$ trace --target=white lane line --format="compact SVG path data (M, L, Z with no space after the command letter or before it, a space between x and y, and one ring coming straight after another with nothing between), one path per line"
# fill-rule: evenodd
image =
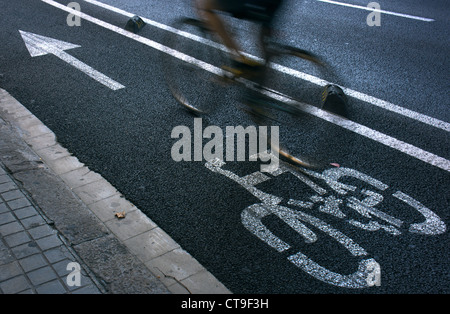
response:
M371 129L368 127L317 108L317 107L296 101L289 97L276 92L266 91L265 94L273 99L277 99L283 102L293 104L300 108L303 111L329 122L360 135L394 149L424 162L450 172L450 160L441 157L410 144L378 131Z
M346 87L341 87L346 95L383 109L384 109L420 122L445 131L450 133L450 123L428 116L406 108L396 105L392 103L363 93ZM319 78L284 66L277 64L273 64L271 67L281 72L318 85L323 86L333 82L328 82Z
M349 88L343 87L344 91L347 95L386 110L390 111L442 130L450 132L450 123L425 115L377 98ZM176 29L172 27L152 20L147 18L141 17L145 23L169 32L175 33L179 35L213 47L227 52L227 48L210 40ZM302 72L277 64L272 64L271 67L276 70L281 72L321 86L331 83L314 76ZM94 0L84 0L84 1L111 11L128 17L134 16L134 14L101 2ZM247 54L248 57L258 59L257 57Z
M405 18L417 20L427 22L431 22L435 21L434 19L421 17L417 16L399 13L394 12L390 11L375 9L368 7L356 5L340 2L329 0L316 0L318 1L326 3L344 6L354 8L370 11L377 12L390 15L397 16Z
M92 23L112 31L141 43L189 63L194 64L206 70L218 75L220 75L224 72L221 69L214 66L173 49L158 43L154 41L130 32L124 29L101 20L71 8L52 0L40 0L43 2L86 20Z
M294 101L295 104L302 108L305 111L327 121L392 148L429 164L450 172L450 161L446 159L399 140L355 122L348 120L326 112L310 105ZM187 62L197 65L205 70L218 75L222 74L223 70L207 63L189 56L144 37L138 35L125 30L121 28L65 6L52 0L40 0L46 3L62 10L80 17L90 22L134 40ZM277 93L267 92L270 96L276 99L281 97L282 101L293 101L293 100Z

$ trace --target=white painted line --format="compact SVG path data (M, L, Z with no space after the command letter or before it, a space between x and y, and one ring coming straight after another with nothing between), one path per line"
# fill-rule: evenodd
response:
M356 5L340 2L329 0L316 0L318 1L326 3L344 6L354 8L370 11L377 12L390 15L397 16L405 18L417 20L427 22L432 22L436 20L429 18L427 18L399 13L394 12L390 11L375 9L368 7Z
M399 106L387 101L357 91L346 87L341 87L346 95L381 108L412 119L431 126L445 131L450 133L450 123L428 116L406 108ZM272 64L271 67L281 72L318 85L323 86L332 83L314 76L302 72L277 64Z
M386 110L390 111L437 128L450 132L450 123L419 113L378 98L344 87L344 91L347 95ZM179 30L167 25L151 20L147 18L141 17L145 23L153 26L179 35L213 47L220 50L227 51L226 47L210 40ZM281 72L321 86L324 86L333 82L328 82L317 77L274 63L270 66L276 70ZM111 11L128 17L134 16L134 14L95 0L84 0L84 1ZM245 54L249 57L255 59L259 59L255 56Z
M268 91L264 94L274 99L277 99L283 102L290 103L297 106L303 111L341 127L372 140L399 151L424 162L450 172L450 160L441 157L410 144L360 124L325 111L321 110L314 106L299 102L277 92Z
M226 47L213 41L198 36L187 32L181 31L172 27L155 21L144 17L140 18L147 24L169 32L175 33L179 35L216 48L221 50L228 51ZM86 2L103 8L116 13L129 17L135 16L135 14L107 4L94 0L83 0Z
M450 161L446 159L436 155L377 131L357 123L326 112L311 105L297 102L279 93L270 91L266 94L275 99L279 99L285 102L292 102L303 110L319 118L323 119L341 127L385 145L429 164L450 172ZM90 22L147 45L158 50L183 60L183 61L195 64L205 70L218 75L222 74L224 70L184 54L146 38L127 31L121 28L98 19L81 12L77 11L51 0L41 0L41 1L82 18Z
M65 52L65 50L81 47L80 46L69 43L51 38L19 30L20 33L31 56L32 57L40 56L48 54L52 54L83 72L95 80L113 90L123 89L125 86L115 81Z
M189 63L194 64L206 70L218 75L220 75L224 72L221 69L202 61L168 47L149 39L130 32L124 29L101 20L86 14L82 12L78 11L59 3L52 0L40 0L43 2L53 6L76 16L78 16L90 22L107 29L148 46L182 60Z

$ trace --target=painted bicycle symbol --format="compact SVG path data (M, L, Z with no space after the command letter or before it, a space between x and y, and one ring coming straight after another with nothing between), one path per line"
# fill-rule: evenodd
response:
M321 212L343 220L355 227L371 232L382 230L393 236L399 236L407 228L408 232L425 235L437 235L446 232L446 225L434 212L410 196L400 191L393 192L391 196L417 211L423 218L422 222L412 223L408 227L404 221L376 208L385 198L386 190L390 187L378 180L356 170L344 167L327 169L320 173L305 169L300 169L280 161L278 168L271 172L265 173L257 171L248 175L241 177L231 171L224 169L225 162L218 159L210 160L204 165L211 171L225 176L239 184L261 201L244 209L241 213L241 221L245 228L262 241L280 253L290 249L291 245L278 237L264 225L263 218L274 214L301 236L306 243L313 244L318 240L319 236L306 225L312 226L334 239L353 256L359 259L359 263L355 272L349 275L340 274L332 271L322 266L301 252L290 255L287 259L296 266L317 279L329 284L346 288L363 288L380 285L381 275L381 268L378 262L373 258L369 258L368 252L352 239L326 222L306 212L309 209L316 208ZM311 189L311 196L301 200L295 199L283 200L290 207L281 205L283 198L263 191L255 187L259 184L281 175L289 172ZM344 178L349 178L360 181L369 188L358 189L355 185L344 183ZM353 218L349 218L345 211L353 211L363 217L362 221ZM317 181L324 184L319 185Z

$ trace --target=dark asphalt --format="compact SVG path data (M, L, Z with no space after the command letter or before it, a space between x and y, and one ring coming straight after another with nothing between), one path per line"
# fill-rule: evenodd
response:
M165 86L160 52L84 20L81 27L67 27L67 13L41 2L0 0L1 18L0 85L31 111L57 135L59 142L90 168L99 173L154 221L234 293L449 293L449 244L448 231L438 235L425 235L409 232L409 225L424 222L424 216L392 196L397 190L407 194L432 211L448 226L449 222L449 173L366 138L339 131L352 139L351 146L345 144L345 139L337 139L336 157L343 167L354 169L386 184L383 192L359 180L348 178L345 183L357 186L355 194L350 193L343 204L348 204L348 198L365 189L381 193L383 200L376 208L403 221L396 236L383 230L367 231L347 223L352 219L366 223L370 221L348 207L341 207L347 216L343 219L318 210L318 205L303 211L320 219L349 237L367 252L367 258L374 258L381 266L381 285L363 289L340 288L312 277L288 261L288 257L300 251L325 268L340 274L354 274L361 258L353 256L334 240L316 227L305 223L319 238L311 245L274 215L266 216L261 222L292 247L280 254L247 230L241 222L241 214L247 207L260 201L234 181L206 168L203 162L173 162L170 153L175 140L170 137L173 128L181 124L193 128L193 118L178 106ZM382 9L434 18L435 22L429 23L382 15L382 27L367 27L366 20L367 12L313 1L291 2L293 14L280 21L281 38L290 44L313 50L325 56L346 79L347 87L444 121L450 121L448 94L448 7L444 1L429 3L409 1L381 4ZM351 98L349 112L352 120L445 158L450 158L449 133ZM124 85L125 89L112 91L52 55L31 58L18 31L30 32L80 45L66 52ZM184 1L172 1L170 5L159 1L102 1L165 24L182 15L190 14ZM308 201L313 192L291 174L287 173L256 186L264 192L283 197L281 205L289 207L288 198ZM243 113L235 108L232 92L222 101L227 110L213 116L210 122L221 127L246 123ZM80 0L82 12L123 28L129 19ZM259 165L252 162L230 162L224 168L242 176L258 171ZM161 42L165 31L147 25L139 35ZM313 180L327 190L326 196L341 197L322 180ZM236 32L245 32L249 24L236 25ZM367 5L363 0L354 4Z

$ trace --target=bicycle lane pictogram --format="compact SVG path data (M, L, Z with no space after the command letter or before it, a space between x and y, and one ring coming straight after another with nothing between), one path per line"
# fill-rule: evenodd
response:
M407 233L425 236L433 236L445 233L448 227L436 213L414 198L399 190L391 191L388 185L355 169L343 167L327 169L321 172L295 167L281 161L279 167L268 173L254 172L242 177L231 171L226 169L226 163L218 159L206 162L205 167L211 171L231 179L261 201L242 209L241 216L241 223L251 234L279 253L286 252L292 246L277 236L277 230L270 230L262 220L272 214L280 219L297 233L298 237L302 238L307 245L313 245L324 235L330 237L359 261L354 267L354 272L350 274L341 274L328 269L318 261L309 257L301 251L287 257L288 261L314 278L327 284L343 288L361 289L381 285L383 266L373 257L377 252L369 252L354 240L339 230L339 226L333 226L328 222L315 216L313 211L318 211L353 227L362 232L384 232L392 237L400 237ZM311 191L295 199L291 198L287 199L261 190L256 186L274 179L283 174L291 174ZM390 201L389 206L395 205L399 210L382 211L378 208L386 201ZM398 214L407 210L414 212L415 221L409 221ZM347 178L353 180L352 184L345 182Z

